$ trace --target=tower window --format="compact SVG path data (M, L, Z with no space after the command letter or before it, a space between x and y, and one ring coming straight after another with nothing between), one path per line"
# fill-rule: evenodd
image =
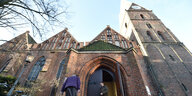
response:
M127 28L127 23L125 23L125 27Z
M147 36L152 40L154 40L151 35L150 31L147 31Z
M173 61L175 61L174 57L171 55L169 55L170 59Z
M144 19L145 19L144 15L142 14L140 14L141 18Z
M159 31L157 32L159 36L162 40L165 40L164 35L163 37L162 32Z
M146 24L149 29L153 28L152 27L151 24L148 23Z

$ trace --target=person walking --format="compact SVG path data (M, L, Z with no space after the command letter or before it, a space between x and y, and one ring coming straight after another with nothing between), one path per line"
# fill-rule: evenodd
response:
M100 92L100 96L108 96L108 90L107 86L105 86L103 82L99 84L101 85Z
M80 88L80 79L78 75L73 75L71 76L66 78L63 84L61 91L62 94L63 96L64 90L66 95L64 96L77 96L77 92L79 92Z

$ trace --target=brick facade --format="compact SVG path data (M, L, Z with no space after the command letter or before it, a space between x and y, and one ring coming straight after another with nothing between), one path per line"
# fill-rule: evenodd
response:
M135 96L155 96L159 95L164 96L183 96L187 95L190 96L192 87L192 65L192 55L188 50L160 20L151 11L133 3L128 4L129 8L122 12L126 13L119 18L126 17L121 22L121 30L120 34L108 26L97 36L89 42L83 43L84 42L79 42L69 33L67 28L42 43L36 43L29 34L29 32L24 33L1 45L0 57L0 71L1 75L11 75L17 77L22 73L22 75L19 79L19 85L23 88L31 88L31 91L27 91L30 95L45 96L60 96L60 91L65 78L74 74L78 74L81 82L80 91L77 96L87 96L89 81L92 75L99 69L104 68L110 71L114 74L115 94L114 96ZM25 60L27 55L31 55L35 57L33 61L29 63L25 62ZM25 65L26 68L23 73L21 72Z

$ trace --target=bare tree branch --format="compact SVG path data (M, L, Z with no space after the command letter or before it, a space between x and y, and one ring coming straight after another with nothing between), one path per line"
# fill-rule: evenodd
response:
M42 39L44 33L47 33L47 30L53 30L53 27L58 27L58 25L65 25L64 20L66 19L59 19L61 18L65 18L67 13L67 7L63 3L61 7L60 4L59 0L0 0L0 27L7 27L12 29L17 30L18 26L22 26L26 24L27 26L29 25L34 29L32 29L34 34L38 34ZM65 0L61 1L64 2L64 1Z

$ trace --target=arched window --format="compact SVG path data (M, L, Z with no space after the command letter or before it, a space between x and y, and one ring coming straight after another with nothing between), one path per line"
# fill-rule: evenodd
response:
M151 35L150 31L147 31L147 36L152 40L154 40Z
M28 77L28 80L31 81L35 81L37 78L44 65L46 60L44 56L42 57L36 62L31 71Z
M65 60L64 58L60 64L56 77L56 79L59 79L61 75L64 68Z
M127 28L127 23L125 23L125 27Z
M152 27L151 24L147 23L146 24L149 29L153 28Z
M159 31L157 32L159 36L162 40L165 40L164 35L163 37L162 32Z
M144 15L142 14L140 14L141 18L144 19L145 19Z
M12 60L12 58L9 59L5 62L4 66L0 69L0 73L4 71L8 71L9 70L9 68L7 68L7 67L10 62ZM5 69L5 70L4 70ZM7 69L7 70L6 70Z

